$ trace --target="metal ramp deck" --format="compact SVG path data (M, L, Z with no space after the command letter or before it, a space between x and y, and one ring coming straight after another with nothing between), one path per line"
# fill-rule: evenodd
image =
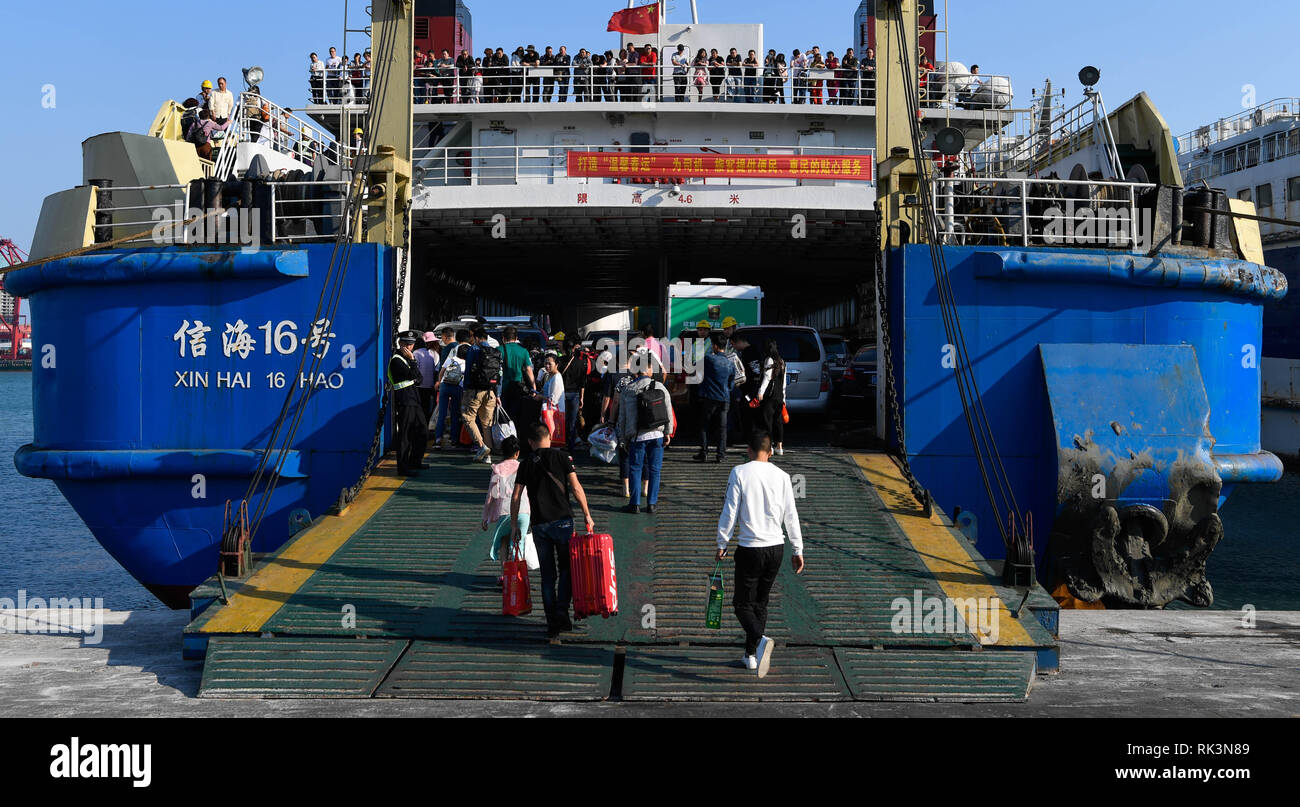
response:
M688 449L667 451L657 515L626 515L616 468L580 461L579 470L599 530L615 535L621 614L606 620L586 620L559 642L546 641L535 573L533 614L517 619L500 615L499 568L486 557L490 536L478 530L488 466L471 464L461 453L429 455L433 468L416 479L400 480L382 466L346 515L321 519L263 562L247 580L233 585L227 605L215 600L210 585L195 592L197 614L184 635L188 655L206 658L201 697L281 697L492 698L563 700L1024 700L1035 674L1056 669L1055 603L1039 588L1019 620L1008 613L1021 599L996 583L990 565L941 517L923 518L891 460L886 455L802 448L776 460L795 480L809 566L800 576L783 567L771 605L769 632L779 645L770 676L760 681L734 664L743 636L728 607L718 632L703 627L706 579L713 566L713 536L729 469L745 459L734 451L722 465L693 463ZM921 604L968 596L993 603L996 635L979 636L964 624L914 632L898 630L896 605L900 597Z

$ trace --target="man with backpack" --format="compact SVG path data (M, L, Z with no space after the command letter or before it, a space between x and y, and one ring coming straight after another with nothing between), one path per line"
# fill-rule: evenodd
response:
M469 331L463 330L456 332L454 338L449 337L450 328L443 328L444 343L440 355L440 370L437 388L437 410L435 416L435 448L444 449L457 442L459 431L457 425L462 402L465 361L461 353L468 353Z
M640 513L643 474L649 481L646 512L652 514L656 512L664 450L675 431L676 423L667 388L653 377L656 369L663 370L654 354L642 348L632 359L631 368L637 376L623 388L617 409L616 427L620 442L626 447L628 457L629 503L623 510L629 513Z
M486 329L479 325L473 330L471 345L467 353L461 413L476 451L473 461L490 463L491 428L494 421L497 395L502 375L502 352L490 344Z

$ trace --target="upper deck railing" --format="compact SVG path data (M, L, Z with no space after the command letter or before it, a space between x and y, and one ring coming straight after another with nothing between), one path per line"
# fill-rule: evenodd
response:
M256 93L244 92L239 95L228 125L218 132L214 132L212 160L204 163L205 173L212 177L228 178L235 168L238 144L243 143L262 144L310 166L318 154L334 164L350 167L355 159L357 149L340 142L329 132L304 120L285 108Z
M1179 150L1185 182L1189 184L1244 170L1280 159L1300 154L1300 99L1276 99L1262 106L1203 127L1179 138ZM1213 146L1238 136L1252 132L1279 121L1293 124L1231 146L1214 149Z
M340 230L350 234L352 222L343 216L343 201L350 184L348 180L318 181L265 181L265 194L254 194L252 207L223 207L220 195L204 199L208 189L202 183L141 186L106 186L96 196L94 236L96 244L135 235L127 244L163 246L188 245L225 245L258 246L265 240L271 243L290 243L333 240Z
M1176 138L1179 154L1193 155L1212 146L1271 123L1275 120L1300 117L1300 98L1291 97L1276 99L1234 115L1199 127Z
M419 67L414 75L414 99L416 104L446 104L607 102L636 103L665 102L706 102L875 106L875 70L807 68L785 68L784 73L759 67L748 75L743 68L710 69L662 64L654 66L605 67L588 65L491 68L468 71L453 67ZM922 106L933 108L1004 110L1014 101L1010 79L1004 76L937 70L923 73L921 85ZM368 104L370 77L368 69L351 67L326 70L309 78L311 102L316 105Z
M1067 107L1057 102L1055 97L1040 97L1030 110L1019 111L1014 134L1008 129L997 133L971 151L972 174L983 176L997 176L1019 173L1034 175L1065 158L1097 143L1103 144L1111 178L1119 177L1122 167L1105 108L1099 93L1089 93L1083 101Z

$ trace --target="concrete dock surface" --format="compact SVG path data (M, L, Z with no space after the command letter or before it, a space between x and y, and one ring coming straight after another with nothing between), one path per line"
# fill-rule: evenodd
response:
M578 703L486 700L294 699L198 699L203 663L182 661L179 642L189 614L169 611L105 612L101 642L89 644L82 635L46 633L0 633L0 713L8 717L145 717L380 716L405 717L546 716L694 716L1127 717L1300 717L1300 612L1172 611L1063 611L1061 617L1061 673L1037 678L1026 703L972 704L936 703ZM779 645L772 664L781 664Z

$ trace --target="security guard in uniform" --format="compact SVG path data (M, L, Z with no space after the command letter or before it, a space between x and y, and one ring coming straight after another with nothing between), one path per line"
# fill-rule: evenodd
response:
M396 448L398 473L405 476L416 476L420 468L427 468L423 461L427 445L427 421L422 408L419 393L419 387L422 377L412 351L419 336L415 331L406 331L398 336L398 349L390 360L388 368L388 380L392 390L396 432Z

